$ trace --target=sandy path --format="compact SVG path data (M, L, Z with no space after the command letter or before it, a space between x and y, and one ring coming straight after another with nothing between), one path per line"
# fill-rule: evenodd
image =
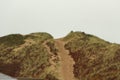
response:
M64 44L65 44L62 40L58 39L56 41L55 39L56 47L57 47L59 51L58 55L60 56L61 60L61 67L60 72L61 76L63 79L64 80L74 80L74 76L73 71L74 67L73 69L74 62L75 63L69 54L69 51L64 48Z

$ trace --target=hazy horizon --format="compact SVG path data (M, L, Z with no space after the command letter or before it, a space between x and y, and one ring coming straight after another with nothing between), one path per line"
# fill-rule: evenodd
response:
M63 37L68 34L71 30L76 31L82 31L86 33L92 34L99 37L103 39L111 42L120 43L120 37L119 39L120 29L120 1L118 0L0 0L0 36L4 36L5 35L18 33L23 34L27 34L35 32L45 32L49 33L55 37L56 38Z

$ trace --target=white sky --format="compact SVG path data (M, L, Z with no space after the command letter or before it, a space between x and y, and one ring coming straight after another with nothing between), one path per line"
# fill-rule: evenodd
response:
M120 43L120 0L0 0L0 36L1 36L13 33L17 33L26 34L34 32L46 32L50 33L56 38L65 36L68 33L72 30L75 31L83 31L87 33L93 34L106 40L112 42Z

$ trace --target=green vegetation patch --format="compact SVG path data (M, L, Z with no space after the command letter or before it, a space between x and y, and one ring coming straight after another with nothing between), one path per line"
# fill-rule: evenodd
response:
M0 44L3 44L9 46L15 46L16 44L16 46L24 43L24 37L22 35L18 34L12 34L10 35L5 36L1 37L0 38Z
M30 34L25 36L25 39L31 39L35 41L41 42L41 43L45 41L45 40L52 39L54 38L49 34L44 32L39 32L37 33L32 33Z

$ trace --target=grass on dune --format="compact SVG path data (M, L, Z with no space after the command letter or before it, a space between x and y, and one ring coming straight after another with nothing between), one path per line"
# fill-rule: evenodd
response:
M1 37L0 38L0 72L1 72L14 77L23 77L36 78L46 80L57 80L57 79L53 74L49 73L48 74L46 70L50 67L49 58L50 60L50 55L45 47L45 46L42 45L46 40L53 39L53 38L50 34L46 33L31 33L33 34L23 35L25 36L18 34L13 34ZM31 42L28 41L30 40Z
M119 59L120 53L120 45L116 44L110 43L99 38L95 36L88 34L87 34L83 32L70 32L64 39L67 43L66 42L65 48L69 50L70 52L70 54L73 58L75 62L74 69L74 71L75 77L79 79L80 80L119 80L120 78L119 73L120 75L120 57Z

